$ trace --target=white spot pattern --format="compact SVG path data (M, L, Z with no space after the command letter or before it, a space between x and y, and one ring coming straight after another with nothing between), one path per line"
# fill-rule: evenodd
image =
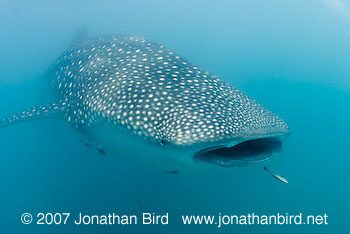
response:
M224 141L239 137L257 134L280 133L288 132L288 126L277 116L241 92L220 79L185 60L173 52L157 44L142 38L129 36L116 36L112 37L102 37L84 41L78 46L73 47L60 57L51 68L55 88L60 99L66 100L68 106L65 118L76 128L87 128L102 121L106 121L112 125L130 130L135 134L150 141L183 146L199 143Z

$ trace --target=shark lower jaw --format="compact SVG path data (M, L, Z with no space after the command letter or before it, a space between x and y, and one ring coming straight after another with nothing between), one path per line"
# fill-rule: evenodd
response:
M229 144L225 146L222 145L206 148L196 153L193 157L194 162L203 163L215 165L221 167L234 167L247 166L268 160L268 159L280 152L282 145L282 141L283 141L281 137L265 137L261 138L258 138L246 140L232 146Z

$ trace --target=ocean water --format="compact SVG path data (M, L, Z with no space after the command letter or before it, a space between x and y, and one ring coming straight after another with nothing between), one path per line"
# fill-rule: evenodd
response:
M115 156L103 156L81 144L79 135L62 120L45 120L22 123L0 130L1 161L0 168L1 187L0 194L0 233L217 233L349 233L350 207L349 171L350 167L349 138L350 120L350 2L345 0L280 1L276 0L214 1L205 0L149 1L136 0L126 1L59 0L45 1L1 0L0 8L0 116L4 117L32 106L44 104L51 98L51 91L47 86L45 72L50 65L68 46L76 30L82 25L86 25L91 35L128 34L143 36L170 48L195 64L215 74L241 90L283 118L291 128L291 134L284 144L280 156L268 163L269 169L286 177L290 183L284 184L274 179L263 170L263 166L225 169L211 173L170 174L124 162ZM245 215L251 213L262 215L286 214L327 215L327 224L301 225L226 225L220 228L215 225L183 225L181 215L219 215ZM40 225L36 224L38 213L61 213L68 212L75 217L78 213L103 215L114 212L120 214L140 215L144 212L169 215L169 225L72 225ZM31 213L35 220L29 225L22 224L20 216L24 213Z

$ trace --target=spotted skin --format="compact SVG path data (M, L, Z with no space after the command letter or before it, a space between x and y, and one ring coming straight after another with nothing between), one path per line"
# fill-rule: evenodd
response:
M49 118L60 118L63 111L64 111L66 103L64 102L57 102L59 103L55 103L38 107L34 107L29 109L12 115L6 118L1 119L0 122L0 128L6 127L17 123L22 122L29 120L37 120Z
M103 37L87 40L80 44L72 47L54 63L51 69L54 89L57 90L59 100L66 100L68 107L65 114L66 120L71 123L74 128L85 129L96 123L108 121L112 125L127 129L136 135L149 141L161 144L171 144L179 146L186 146L198 143L226 141L239 136L246 137L250 134L265 134L288 131L287 125L278 117L243 93L211 74L187 61L172 51L143 38L127 36L116 36L112 37Z
M109 134L101 134L94 139L101 150L105 153L103 146L107 146L107 154L109 149L118 148L113 151L120 154L119 147L124 146L119 142L124 141L123 137L119 138L119 132L125 132L146 144L159 147L149 151L151 155L157 155L157 160L168 155L172 161L178 156L183 161L193 163L193 155L201 149L221 145L230 147L243 139L250 139L289 134L289 130L287 125L283 120L248 96L212 74L194 65L172 51L162 46L141 37L127 36L106 36L95 38L86 38L72 44L69 49L52 64L48 72L55 93L57 97L57 102L46 106L39 107L11 116L0 121L0 128L25 120L36 118L60 117L67 121L73 128L86 135L98 129L102 125L110 132L116 133L112 138L116 138L115 142L110 142L105 139L99 141L99 138L108 138ZM186 149L190 148L195 150L186 152L186 157L180 157L178 153L157 151L163 148L173 147ZM130 147L137 150L132 141L123 152L128 155ZM167 167L165 171L178 171L180 167ZM141 150L135 154L143 155L145 151Z

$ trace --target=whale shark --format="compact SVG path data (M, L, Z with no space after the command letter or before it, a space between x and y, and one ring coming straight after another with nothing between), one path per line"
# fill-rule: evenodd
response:
M53 118L58 118L64 120L81 135L85 145L107 155L115 155L126 160L140 162L154 166L168 172L177 173L186 169L203 168L228 168L255 165L268 160L279 154L283 142L290 132L288 125L278 116L233 86L200 67L193 64L168 48L142 37L123 35L112 35L93 37L85 34L75 38L69 47L49 68L47 73L55 98L55 102L28 109L0 120L0 128L7 127L24 121Z

